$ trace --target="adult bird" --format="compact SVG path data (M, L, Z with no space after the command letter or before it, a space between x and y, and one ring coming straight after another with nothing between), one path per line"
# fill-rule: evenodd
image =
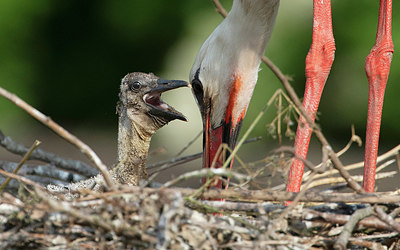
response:
M376 42L366 60L365 68L369 84L369 94L365 155L365 160L363 184L363 189L367 192L373 192L375 183L375 173L379 139L380 125L385 88L388 78L393 51L393 45L391 33L392 0L380 0L378 24ZM331 0L313 0L314 13L313 26L313 39L311 47L306 59L306 87L303 102L304 108L314 121L323 89L327 79L334 59L335 45L332 28L331 9ZM303 117L300 117L295 142L295 153L297 157L292 163L287 186L287 191L294 192L300 191L301 182L304 168L304 162L300 159L306 159L310 139L312 131L309 125Z
M231 10L227 16L205 41L198 53L190 73L190 77L193 93L199 106L203 121L203 168L221 167L223 162L219 148L224 142L231 148L235 147L240 128L253 92L257 80L260 63L271 35L279 4L279 0L234 0ZM214 186L220 188L224 186L220 179Z

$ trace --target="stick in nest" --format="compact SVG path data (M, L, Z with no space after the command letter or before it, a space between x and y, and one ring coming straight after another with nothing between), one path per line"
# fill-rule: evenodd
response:
M86 177L90 177L99 174L97 170L83 162L75 160L63 158L53 153L47 152L39 148L34 150L31 154L29 158L31 160L37 160L49 163L61 169L76 173L82 175ZM10 137L3 134L0 129L0 145L10 152L19 155L23 156L28 152L29 148L22 144L15 141Z

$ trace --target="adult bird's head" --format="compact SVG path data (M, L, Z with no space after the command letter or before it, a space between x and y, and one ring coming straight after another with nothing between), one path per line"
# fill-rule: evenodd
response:
M119 96L119 101L117 107L117 111L120 117L126 117L130 121L134 121L135 125L136 126L140 127L141 132L152 135L157 130L169 122L176 119L186 121L185 116L166 103L162 101L161 96L162 93L169 90L189 85L186 81L161 79L153 74L135 72L126 75L122 80Z
M259 66L272 30L280 0L235 0L231 10L228 15L203 44L196 58L190 74L190 79L193 93L199 106L203 121L203 167L212 167L213 160L216 159L215 167L221 167L223 160L217 152L221 144L226 143L231 149L235 147L240 128L253 92L258 76ZM222 183L220 182L215 186L222 187Z

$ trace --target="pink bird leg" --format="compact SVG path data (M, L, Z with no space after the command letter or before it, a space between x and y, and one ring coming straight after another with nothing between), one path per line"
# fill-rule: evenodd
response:
M306 78L306 85L303 106L314 121L324 86L329 74L334 59L335 45L332 28L331 7L331 0L313 0L313 6L314 15L313 24L313 31L312 44L306 59L306 68L305 72ZM306 159L312 130L303 117L300 117L297 130L295 142L295 155L301 159ZM304 162L298 159L294 159L292 163L288 179L286 190L290 192L299 192L304 168Z
M369 84L369 91L368 112L366 136L365 149L365 163L364 170L363 187L366 192L374 192L376 163L378 150L379 138L382 110L385 90L389 74L393 51L393 45L391 31L392 7L392 0L380 0L378 27L377 29L376 42L366 60L365 68Z

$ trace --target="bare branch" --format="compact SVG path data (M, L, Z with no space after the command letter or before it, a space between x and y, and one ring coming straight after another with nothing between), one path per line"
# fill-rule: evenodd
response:
M165 170L191 161L197 159L202 158L200 157L204 154L202 152L190 155L181 157L175 157L175 158L164 161L158 162L151 164L147 165L147 169L160 168L151 173L148 182L152 181L156 177L158 173ZM248 139L242 144L245 144L250 143L258 141L262 139L262 137L258 136L260 137L256 137Z
M332 224L343 225L347 223L351 220L351 216L346 214L341 214L329 212L322 212L311 208L303 209L302 217L304 220L317 222L321 220L321 219L325 222ZM387 224L383 222L375 216L370 216L360 220L357 225L360 227L371 228L382 230L392 230Z
M180 181L189 179L194 178L210 178L216 176L223 176L236 179L240 181L247 180L250 178L249 176L237 173L227 169L219 168L207 168L203 169L190 172L185 173L170 181L169 181L162 186L167 187L168 187L173 185Z
M186 146L181 149L177 154L176 157L178 157L192 145L202 134L204 132L200 131L192 140L188 142Z
M47 190L44 187L35 182L30 180L27 178L20 176L16 174L10 173L1 169L0 168L0 173L1 175L9 177L18 181L21 183L22 183L33 186L42 190Z
M251 213L249 212L256 213L260 213L260 208L262 208L264 213L265 212L270 212L279 209L284 209L285 207L284 205L276 204L268 202L252 203L244 202L224 201L220 201L204 200L200 202L206 205L211 206L217 209L225 211L244 212Z
M81 175L58 169L55 165L44 165L28 164L24 164L18 172L21 176L25 176L29 179L39 183L45 186L49 184L60 185L66 185L72 182L78 182L87 178ZM0 161L0 168L8 172L12 172L17 168L18 163L5 161ZM9 184L6 189L10 188L14 189L18 188L19 184L15 181ZM4 179L0 175L0 182Z
M292 154L294 158L298 159L304 163L306 167L310 169L313 173L314 172L321 174L325 172L325 170L320 168L315 167L314 164L307 160L301 158L296 155L295 154L294 148L292 147L285 146L281 146L281 147L275 150L273 150L273 153L277 153L286 152Z
M34 150L38 147L41 142L37 140L36 139L28 151L21 160L18 164L16 168L14 169L13 174L17 174L17 173L21 168L25 162L26 162L33 151ZM1 193L10 181L12 177L8 177L2 184L0 187L0 191Z
M57 155L53 153L47 152L39 148L33 151L29 158L31 160L38 160L49 163L56 166L61 169L62 169L82 175L86 177L90 177L98 174L98 170L90 166L83 162L64 158ZM19 155L23 156L29 150L26 146L15 141L10 137L3 134L0 129L0 145L10 152Z
M346 183L347 183L346 180L341 177L328 177L330 178L326 178L318 179L313 181L308 188L308 189L323 185L333 184ZM388 171L390 172L377 173L376 176L376 180L385 178L392 177L398 172L395 171ZM361 182L362 182L363 178L363 176L361 175L357 175L353 176L354 181ZM317 174L314 179L319 177L317 176Z
M344 227L343 230L338 239L335 243L334 246L335 249L347 249L346 246L354 228L360 220L366 217L367 217L373 213L373 209L372 207L368 207L366 208L357 210L351 217Z
M333 202L356 203L369 203L373 204L377 203L386 204L394 204L400 202L400 197L397 193L387 192L368 193L364 194L344 193L325 193L309 191L306 191L303 197L298 201L303 202ZM264 201L272 201L281 202L293 200L297 195L296 193L281 191L255 190L225 190L209 189L211 190L206 190L201 193L201 198L208 200L224 199L228 200L237 201L257 202ZM190 196L197 193L199 189L183 188L168 188L171 190L179 191L185 196ZM131 190L131 192L150 192L156 192L157 188L145 188L124 186L124 190Z
M213 2L216 7L217 12L221 14L224 18L228 15L228 12L227 12L219 1L220 0L213 0Z
M378 217L387 224L393 229L398 232L400 233L400 223L396 222L392 217L384 212L382 208L376 205L374 207L375 212L376 212Z

